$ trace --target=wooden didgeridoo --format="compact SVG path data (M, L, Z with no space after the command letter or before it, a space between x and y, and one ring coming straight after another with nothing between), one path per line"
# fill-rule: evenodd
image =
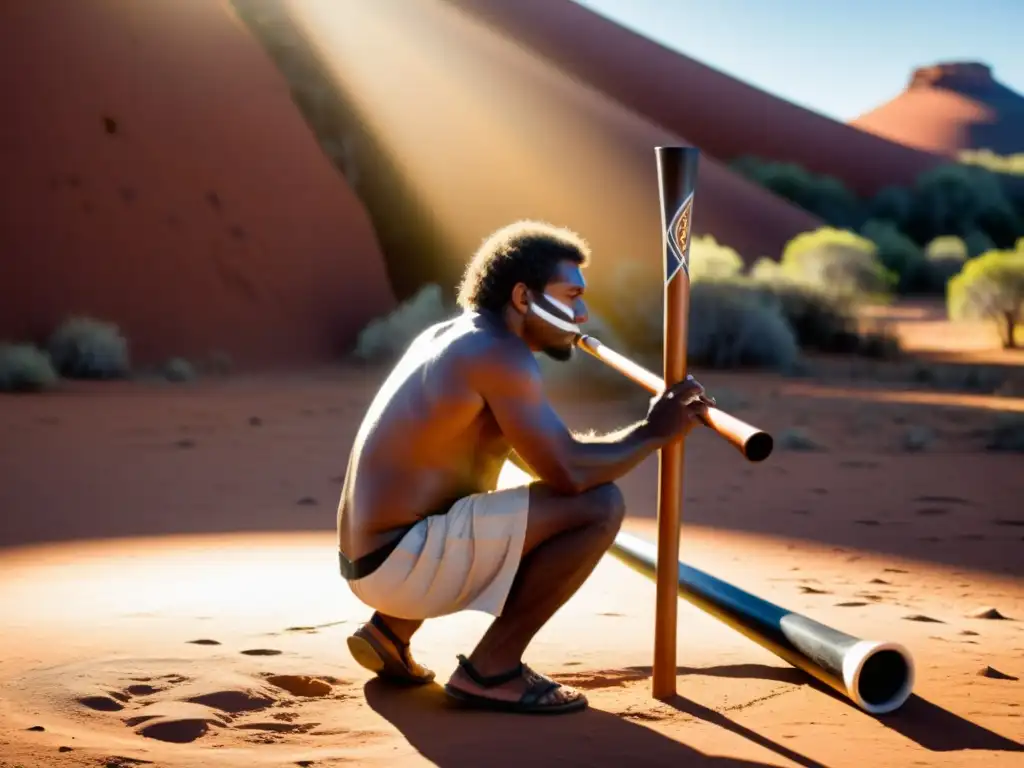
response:
M770 434L739 419L715 407L708 407L706 414L702 421L705 425L730 443L750 462L759 462L764 460L772 453L774 441ZM664 390L664 382L659 376L620 353L610 348L591 335L583 335L578 337L576 342L577 346L643 387L654 395Z

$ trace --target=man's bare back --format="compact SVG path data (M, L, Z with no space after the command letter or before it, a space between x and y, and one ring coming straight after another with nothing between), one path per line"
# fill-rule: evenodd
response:
M381 388L367 412L352 449L338 513L339 548L353 561L400 537L407 527L431 513L446 511L458 498L495 489L502 466L511 454L510 445L474 384L478 369L500 354L504 366L537 366L534 356L505 329L479 314L467 313L429 328L414 341Z

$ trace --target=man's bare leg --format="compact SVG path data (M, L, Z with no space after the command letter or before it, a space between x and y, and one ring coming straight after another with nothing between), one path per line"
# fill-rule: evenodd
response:
M581 587L612 543L622 523L625 507L621 493L615 485L602 486L575 497L559 496L538 483L531 487L530 516L522 564L514 582L503 612L492 624L468 658L471 665L483 677L499 675L517 667L531 640L554 614ZM452 676L448 684L460 691L501 700L517 701L538 676L529 672L504 684L488 688L476 684L467 672L460 668ZM570 688L559 688L540 699L539 704L554 704L578 698L582 695Z

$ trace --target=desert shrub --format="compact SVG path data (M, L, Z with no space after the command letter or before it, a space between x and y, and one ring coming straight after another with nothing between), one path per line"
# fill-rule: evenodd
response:
M197 373L195 368L188 360L179 357L175 357L167 360L161 368L161 374L166 380L174 382L183 382L190 381L196 378Z
M735 277L744 269L744 263L737 251L728 246L721 244L711 235L693 237L691 241L689 256L689 272L691 282L708 279L722 279Z
M995 242L984 232L977 230L973 230L964 237L965 246L967 246L969 258L974 258L997 248Z
M1024 225L1010 201L1005 188L996 175L986 169L950 163L922 173L915 184L909 214L903 228L916 242L925 243L941 235L958 235L964 237L975 230L984 233L999 247L1008 247L1024 230Z
M913 195L909 189L901 187L889 186L881 189L871 198L866 203L866 215L869 220L883 220L892 222L899 230L904 231L910 215L913 199Z
M947 297L948 314L952 320L984 319L995 322L1005 348L1016 347L1015 328L1024 318L1024 237L1014 250L994 250L967 262L961 272L950 280Z
M944 293L949 280L961 270L969 255L967 244L962 238L955 236L941 236L928 243L924 250L927 267L928 290L932 293Z
M798 345L776 302L757 289L744 277L699 280L691 284L687 341L688 359L692 365L708 367L762 367L784 369L794 364L799 354ZM616 277L620 289L616 320L607 319L618 332L623 344L629 344L627 354L642 364L660 369L664 335L663 318L663 294L659 287L645 280L642 270L631 264L622 264Z
M781 266L779 262L767 257L761 257L752 264L748 271L748 276L756 282L768 283L784 279L784 274Z
M32 344L22 344L2 343L0 347L0 392L19 393L44 391L53 387L59 378L48 355Z
M48 340L47 348L54 367L61 376L71 379L113 379L127 376L131 369L128 342L115 324L98 320L90 317L76 316L68 319L55 330Z
M861 205L856 196L837 178L811 172L795 163L773 161L751 156L736 158L731 164L732 169L783 198L837 227L855 227L859 222Z
M899 338L889 326L883 326L860 332L856 352L862 356L875 359L884 359L888 360L898 358L901 352L901 343Z
M858 346L857 327L853 300L833 295L819 287L796 281L780 273L764 277L773 270L761 269L756 277L752 277L752 285L765 300L774 304L792 330L800 347L805 350L832 353L847 353L856 351Z
M927 290L930 286L930 276L927 263L922 249L910 238L899 230L892 221L873 219L866 222L859 233L875 244L879 260L886 269L897 276L896 290L902 294L914 293Z
M352 355L358 359L369 361L390 359L400 356L427 327L442 321L454 313L443 303L441 289L437 284L428 284L386 316L373 319L359 334Z
M776 303L765 300L762 294L753 287L741 282L709 281L694 284L691 289L688 334L688 358L692 365L715 368L759 367L783 370L793 365L799 358L799 346L793 332Z
M782 255L781 264L783 273L797 281L816 286L833 295L851 297L880 297L890 294L899 279L884 267L879 258L877 246L869 239L851 231L826 226L810 232L801 233L788 242Z
M1024 175L1024 153L1018 153L1004 156L987 149L979 149L977 150L964 150L959 153L958 159L961 163L979 166L994 172L1012 175Z

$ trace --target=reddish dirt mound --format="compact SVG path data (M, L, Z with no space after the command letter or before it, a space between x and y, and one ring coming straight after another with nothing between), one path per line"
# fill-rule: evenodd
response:
M656 123L690 139L704 151L726 162L745 153L797 163L813 171L835 175L863 194L891 184L909 184L920 173L945 160L867 134L745 84L625 28L569 0L445 0L494 25L496 29L552 61L583 82L589 84Z
M577 229L589 240L596 254L588 275L596 297L615 295L618 262L642 260L650 264L651 276L660 278L662 243L655 146L689 143L578 82L443 2L346 2L344 15L335 11L332 2L292 2L295 21L314 47L324 52L326 65L359 106L366 124L374 126L408 185L430 210L438 231L445 233L447 269L461 271L467 257L491 230L518 218L540 218ZM696 234L710 233L751 259L778 254L788 239L821 223L815 218L728 171L708 156L701 163L693 224ZM387 45L388 56L376 56L375 47Z
M936 153L954 154L964 149L986 149L1005 155L1024 152L1024 96L1010 89L995 79L988 65L968 62L958 63L953 62L920 68L914 71L906 89L896 97L852 121L851 125L890 140Z
M7 119L0 121L0 145L6 150L0 182L0 247L4 260L4 298L0 305L0 337L41 339L68 313L86 313L121 324L137 362L223 350L238 362L257 364L319 359L336 354L372 316L391 309L393 299L375 237L360 203L327 161L291 101L284 81L224 3L151 0L144 2L35 0L0 6L0 75Z

